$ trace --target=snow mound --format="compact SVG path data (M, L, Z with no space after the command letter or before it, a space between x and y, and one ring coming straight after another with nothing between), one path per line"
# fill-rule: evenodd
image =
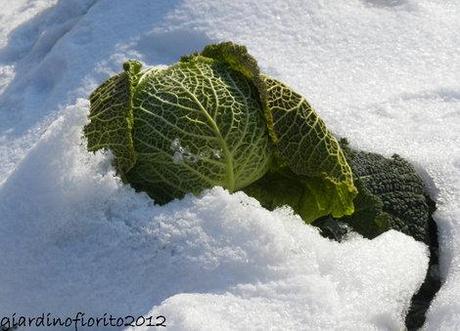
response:
M182 330L228 328L244 329L249 326L263 329L275 324L293 330L307 324L315 328L400 328L410 299L426 273L427 259L425 246L400 233L391 232L371 241L356 236L342 244L322 238L316 229L306 225L288 209L269 212L243 193L230 194L221 188L210 189L200 197L189 196L161 207L157 206L144 194L138 194L114 177L108 156L88 154L80 139L88 103L81 101L56 121L1 188L0 232L4 233L2 263L0 312L38 314L44 310L68 315L79 310L89 313L145 314L152 309L165 315L171 328Z

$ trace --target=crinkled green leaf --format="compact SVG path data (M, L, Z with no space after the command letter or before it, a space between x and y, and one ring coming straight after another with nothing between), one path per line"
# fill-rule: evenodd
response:
M305 214L312 215L324 215L331 214L335 217L352 214L354 210L353 200L357 193L354 183L351 170L337 141L313 109L303 97L284 84L268 77L264 76L264 80L267 87L267 103L273 117L273 130L275 137L275 146L279 162L286 165L297 175L305 177L305 182L309 182L309 189L313 200L317 202L318 208L316 212L312 210Z
M262 113L257 91L252 82L239 72L230 68L227 63L201 56L193 56L165 69L144 73L139 80L133 99L133 113L134 123L132 133L137 162L127 175L128 181L136 188L147 192L158 202L163 203L189 192L198 193L204 189L218 185L234 191L246 186L266 174L271 158L270 142Z
M352 168L355 182L359 192L355 200L356 212L352 215L342 219L349 224L359 233L368 238L373 238L390 229L398 230L428 244L430 240L430 227L431 215L434 210L433 203L425 192L423 183L411 164L397 155L387 158L379 154L352 150L344 139L341 143L349 164Z
M274 140L275 138L273 131L272 133L273 123L272 113L268 107L267 87L264 80L261 75L259 67L256 60L248 52L245 46L236 44L232 42L221 42L223 43L209 45L205 47L201 54L203 56L217 60L228 64L232 69L241 73L253 83L257 90L269 133Z
M123 176L132 168L136 161L136 155L134 150L131 132L133 123L132 104L132 98L141 65L138 61L129 61L124 64L125 71L109 79L96 89L90 96L90 113L89 117L90 121L84 128L84 133L87 139L87 144L88 150L94 152L101 149L110 150L114 155L114 161L115 167L120 175Z

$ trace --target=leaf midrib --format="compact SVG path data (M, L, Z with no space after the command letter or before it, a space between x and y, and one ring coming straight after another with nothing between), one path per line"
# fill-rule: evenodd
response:
M197 105L204 115L209 123L213 131L217 138L218 142L221 146L224 157L226 161L226 168L227 188L231 193L236 189L235 180L233 160L232 154L231 154L226 142L223 137L217 124L215 121L195 95L188 90L181 82L171 78L176 83L188 94Z

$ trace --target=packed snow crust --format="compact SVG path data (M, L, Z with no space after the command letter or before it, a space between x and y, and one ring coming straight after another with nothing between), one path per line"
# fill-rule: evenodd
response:
M415 163L439 207L434 217L439 227L444 285L429 310L426 330L454 330L460 328L460 123L460 3L453 0L413 0L287 1L134 0L119 2L104 0L0 0L0 199L0 232L2 236L0 287L0 312L28 314L46 312L68 314L83 311L89 314L164 314L171 330L290 329L391 330L402 329L409 300L423 280L428 262L425 246L393 230L371 241L355 236L341 244L325 239L286 209L269 212L242 193L231 194L218 188L158 208L147 196L121 184L110 165L111 155L87 153L81 131L88 110L87 97L93 88L121 68L122 62L129 58L139 58L148 65L167 65L213 41L232 40L246 45L266 73L284 81L307 97L334 132L348 138L354 147L390 155L396 152Z

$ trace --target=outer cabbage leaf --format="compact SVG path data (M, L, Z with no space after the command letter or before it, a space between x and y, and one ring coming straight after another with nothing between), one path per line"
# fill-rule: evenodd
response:
M140 63L136 61L127 61L124 66L125 71L110 78L95 90L90 97L90 113L89 117L90 121L84 128L84 133L87 139L87 147L89 151L96 151L100 149L111 150L115 157L114 161L116 170L123 178L128 171L132 168L136 161L136 154L135 154L131 132L133 124L132 103L132 98L141 67Z
M422 181L411 164L397 155L387 158L379 154L353 150L347 144L343 139L341 144L351 167L359 193L355 200L356 211L353 215L341 219L367 238L373 238L390 229L395 229L429 245L431 240L430 225L433 221L431 216L435 208L433 202L427 195Z
M136 165L127 173L127 179L136 189L146 191L160 204L188 193L200 193L203 189L218 185L232 191L238 190L257 180L267 172L272 154L269 138L256 88L246 77L223 62L197 55L186 58L177 64L164 69L151 72L147 71L141 76L133 97L133 113L134 123L132 132L134 147L137 158Z
M251 185L242 190L250 196L254 197L260 202L262 206L270 210L286 205L290 206L297 214L299 214L306 223L310 223L325 215L330 214L335 198L333 184L324 181L318 177L307 177L294 174L288 167L284 167L271 171L259 180Z
M313 109L303 97L282 83L273 79L264 76L264 80L267 87L267 103L273 118L273 126L272 130L275 136L275 146L280 165L286 166L295 174L300 176L302 182L307 186L314 203L308 203L305 197L305 204L316 209L304 210L303 215L308 215L309 222L314 215L319 216L330 214L335 217L341 217L345 215L351 215L354 211L353 200L357 193L353 180L352 172L337 141Z

